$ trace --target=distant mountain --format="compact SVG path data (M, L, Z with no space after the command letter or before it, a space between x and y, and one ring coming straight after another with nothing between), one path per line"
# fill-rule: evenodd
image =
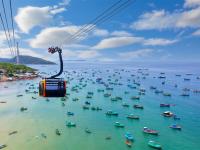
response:
M24 55L20 55L19 58L20 64L55 64L54 62L48 61L40 58ZM0 58L0 62L4 62L15 63L16 61L16 57L10 59L6 58Z

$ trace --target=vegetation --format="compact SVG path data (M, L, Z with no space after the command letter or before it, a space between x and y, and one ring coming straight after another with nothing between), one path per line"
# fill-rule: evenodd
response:
M8 76L12 76L13 74L20 73L24 73L29 72L33 73L35 70L31 68L24 65L19 64L21 65L19 65L10 63L0 63L0 69L4 69L6 73Z

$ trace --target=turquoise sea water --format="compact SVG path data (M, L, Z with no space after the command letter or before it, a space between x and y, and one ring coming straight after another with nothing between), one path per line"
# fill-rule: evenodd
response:
M200 79L196 79L200 76L199 64L105 64L83 63L67 63L65 66L65 72L63 77L70 82L67 86L68 99L63 107L60 98L51 98L49 102L44 98L38 96L38 94L30 93L25 93L25 90L29 88L31 83L36 88L29 91L37 91L37 86L40 79L36 79L31 81L21 81L4 83L0 83L0 101L7 101L7 104L0 104L0 144L8 144L7 150L42 150L46 149L51 150L100 150L104 149L115 150L124 150L128 149L141 150L148 150L153 149L147 146L148 140L154 140L160 143L164 150L198 150L200 146L199 142L200 136L200 93L194 93L193 90L200 90ZM124 134L127 132L132 133L135 140L131 149L125 145L125 139ZM177 122L171 118L165 118L160 114L168 109L182 119ZM90 101L92 106L98 106L102 108L102 111L83 110L82 107L85 101ZM47 73L54 73L58 66L31 66ZM159 131L159 136L145 135L142 131L144 126L154 129ZM149 86L155 86L159 89L172 94L172 97L166 97L161 94L155 94L155 90L151 90ZM98 77L102 78L104 82L114 89L112 91L106 91L104 85L95 82ZM131 100L131 96L137 96L139 89L146 89L145 95L141 95L140 100ZM182 131L175 131L169 128L172 123L176 123L182 126ZM118 117L109 117L104 114L109 110L113 110L119 113ZM129 120L125 117L131 113L140 116L140 120ZM66 127L66 121L73 121L78 125L74 128L70 128ZM169 108L159 108L160 103L168 103L176 105ZM183 88L189 88L190 97L179 96L184 93ZM113 124L117 121L124 124L126 128L116 128ZM140 104L144 106L144 110L139 110L132 107L135 104ZM113 102L110 99L117 96L122 97L122 101ZM88 91L94 92L92 99L86 99ZM79 84L78 94L70 89ZM166 79L159 79L160 72L165 72ZM57 136L54 131L58 128L62 132L61 136ZM92 132L91 134L84 133L85 128L89 128ZM28 111L20 112L20 107L27 107ZM68 111L74 112L75 116L66 116ZM122 107L123 102L130 104L129 108ZM105 99L104 94L109 92L112 96ZM82 85L86 83L87 87L82 87L80 83L80 78L83 78ZM8 135L8 133L16 130L19 133L12 135ZM111 140L105 140L105 136L112 136ZM127 86L129 84L138 88L132 89ZM118 85L109 84L109 79ZM96 89L104 89L104 93L99 92ZM134 80L140 84L140 87L134 84ZM79 98L79 101L72 101L73 98ZM40 136L43 132L48 138ZM191 81L184 81L184 78L189 78ZM23 94L23 97L15 97L19 94ZM174 76L181 73L181 77ZM130 94L124 94L126 90ZM38 98L32 100L32 96ZM165 80L165 84L160 84ZM173 87L176 83L178 87ZM144 70L137 70L141 68Z

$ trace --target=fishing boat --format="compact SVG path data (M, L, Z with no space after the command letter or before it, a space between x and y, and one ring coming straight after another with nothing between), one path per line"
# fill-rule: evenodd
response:
M85 132L89 134L92 133L87 127L85 130Z
M88 101L85 101L86 106L87 105L88 105L92 104Z
M132 142L128 140L126 140L125 143L128 147L132 147Z
M180 125L174 124L173 124L169 126L171 128L177 130L181 130L182 129Z
M107 140L111 140L111 136L108 136L104 138Z
M121 122L115 122L115 126L120 128L124 128L125 127L124 124L119 123Z
M139 100L141 98L138 96L132 96L131 99L134 100Z
M169 111L165 111L162 115L166 117L172 117L173 115L173 113Z
M161 90L155 90L155 94L159 94L164 92Z
M66 126L71 127L76 127L76 124L73 122L66 122Z
M57 128L55 131L56 135L59 135L60 137L61 133Z
M170 107L170 104L160 104L160 107Z
M130 114L126 117L129 119L137 119L138 121L139 118L140 117L133 114Z
M90 106L84 105L83 105L82 107L85 111L87 109L88 111L89 107Z
M20 110L22 112L27 110L29 109L25 107L21 107Z
M129 107L129 104L124 102L123 104L122 102L122 106L125 107Z
M144 133L155 135L158 135L158 131L147 128L149 127L144 127L143 130Z
M125 134L125 138L130 141L133 141L134 139L132 134L128 132Z
M0 144L0 149L2 149L8 146L5 144Z
M67 112L68 117L69 116L73 116L75 114L72 112Z
M137 104L133 106L134 108L139 109L143 109L145 108L141 105L137 105Z
M103 95L105 96L103 97L110 97L112 95L108 93L107 93Z
M169 93L163 93L163 96L166 96L171 97L171 94Z
M158 150L162 149L162 146L158 143L154 141L150 140L148 143L149 146L155 149L160 149Z
M110 110L106 112L106 115L111 116L118 116L118 113L116 112L114 112Z

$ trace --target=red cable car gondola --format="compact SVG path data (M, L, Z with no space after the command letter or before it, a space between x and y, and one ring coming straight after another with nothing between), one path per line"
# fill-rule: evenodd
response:
M59 54L60 64L60 69L59 73L55 75L48 78L44 78L41 82L40 80L39 87L39 95L45 97L64 97L66 94L66 81L62 78L55 78L62 74L63 70L63 66L62 53L62 49L61 49L57 47L54 48L52 47L48 49L48 52L54 54L56 52L60 53Z

